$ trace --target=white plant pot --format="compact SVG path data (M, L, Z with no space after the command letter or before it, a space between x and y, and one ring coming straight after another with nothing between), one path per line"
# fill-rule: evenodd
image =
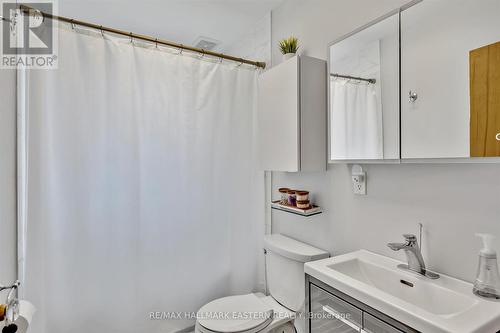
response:
M294 53L286 53L288 54L284 54L283 57L283 61L286 61L292 58L297 54Z

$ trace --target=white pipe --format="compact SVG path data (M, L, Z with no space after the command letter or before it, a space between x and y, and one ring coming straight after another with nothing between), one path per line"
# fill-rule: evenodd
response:
M25 272L26 239L27 227L27 167L28 159L27 136L27 87L26 83L28 78L28 71L24 68L18 66L17 73L16 93L17 97L17 115L16 119L17 133L17 177L16 181L17 195L17 278L21 283L18 293L19 298L23 298L24 294Z

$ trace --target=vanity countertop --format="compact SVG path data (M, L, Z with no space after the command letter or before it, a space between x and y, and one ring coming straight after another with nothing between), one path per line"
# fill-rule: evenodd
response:
M305 264L305 273L381 312L417 330L427 333L494 333L500 330L500 302L487 300L476 296L472 293L472 284L444 275L438 279L432 280L423 276L396 268L402 262L364 250L354 252Z

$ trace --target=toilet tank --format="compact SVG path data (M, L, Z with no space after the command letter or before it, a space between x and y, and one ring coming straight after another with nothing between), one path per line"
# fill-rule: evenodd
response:
M271 296L281 304L289 309L297 312L303 309L305 298L305 282L304 263L329 257L329 253L322 250L288 237L279 234L265 235L264 242L264 248L266 251L266 274L268 289Z

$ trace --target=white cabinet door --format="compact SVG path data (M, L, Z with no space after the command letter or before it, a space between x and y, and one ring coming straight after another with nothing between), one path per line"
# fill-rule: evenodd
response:
M401 20L402 56L401 61L402 71L401 146L403 159L452 158L470 158L470 112L469 51L500 41L500 0L441 0L439 1L424 1L402 12ZM418 96L414 102L410 102L410 91Z
M262 74L259 79L258 133L261 164L262 170L283 171L295 172L300 171L300 135L299 106L299 57L294 57L286 62Z

